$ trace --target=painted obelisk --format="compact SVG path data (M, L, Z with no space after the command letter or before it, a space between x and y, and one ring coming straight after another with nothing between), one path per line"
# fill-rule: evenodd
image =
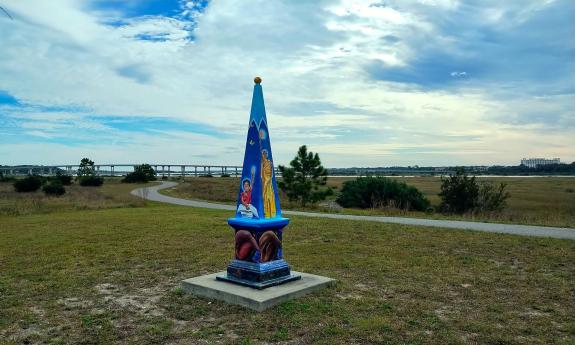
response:
M235 254L234 258L227 268L227 274L218 276L217 279L255 288L261 289L294 280L300 279L300 276L291 274L290 267L283 258L282 241L284 227L288 225L289 219L282 217L269 134L261 83L261 78L256 77L254 87L242 173L239 190L235 217L228 219L228 224L234 229L235 237Z

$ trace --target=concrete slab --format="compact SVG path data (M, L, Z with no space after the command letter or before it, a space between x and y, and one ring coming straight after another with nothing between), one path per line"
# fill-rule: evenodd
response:
M258 311L262 311L280 303L299 297L326 287L334 283L334 279L316 275L292 271L293 275L301 275L301 279L260 290L223 281L216 280L216 276L226 274L226 271L216 273L183 280L182 285L183 290L198 296L221 300L231 304L240 305Z

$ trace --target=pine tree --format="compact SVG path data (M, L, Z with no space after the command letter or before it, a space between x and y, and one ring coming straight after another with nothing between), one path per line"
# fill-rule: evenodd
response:
M79 168L77 172L77 176L80 177L89 176L93 176L95 175L94 162L88 158L82 158L81 162L80 163Z
M307 147L304 145L300 147L296 156L290 163L290 167L278 166L279 169L282 174L282 179L278 185L286 194L290 201L296 201L300 203L302 207L309 203L314 203L324 199L333 193L332 188L320 188L326 185L328 173L326 169L321 165L321 161L318 154L307 151Z

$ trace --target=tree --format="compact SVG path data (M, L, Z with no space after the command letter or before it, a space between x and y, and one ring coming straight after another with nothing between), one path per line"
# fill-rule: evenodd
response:
M83 158L80 163L79 168L77 172L77 178L79 181L81 186L100 186L103 184L104 180L102 177L96 176L96 174L94 166L94 162L87 158Z
M324 199L333 193L332 188L320 188L326 185L328 173L326 169L321 165L321 161L318 154L307 151L307 147L304 145L299 148L297 155L290 163L291 167L277 166L282 175L282 179L278 184L281 190L285 192L290 201L296 201L300 203L302 207L309 203L314 203Z
M88 158L82 158L80 163L79 168L77 171L77 175L78 177L91 176L95 176L94 162Z
M154 169L148 164L143 164L134 167L134 172L128 173L122 182L127 183L144 183L156 180L156 173Z

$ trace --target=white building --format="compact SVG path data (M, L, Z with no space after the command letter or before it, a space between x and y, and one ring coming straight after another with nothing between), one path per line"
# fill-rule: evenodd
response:
M526 159L528 158L524 158L521 160L521 164L530 168L535 168L540 165L560 164L560 159L558 158L547 159L543 158L532 158Z

